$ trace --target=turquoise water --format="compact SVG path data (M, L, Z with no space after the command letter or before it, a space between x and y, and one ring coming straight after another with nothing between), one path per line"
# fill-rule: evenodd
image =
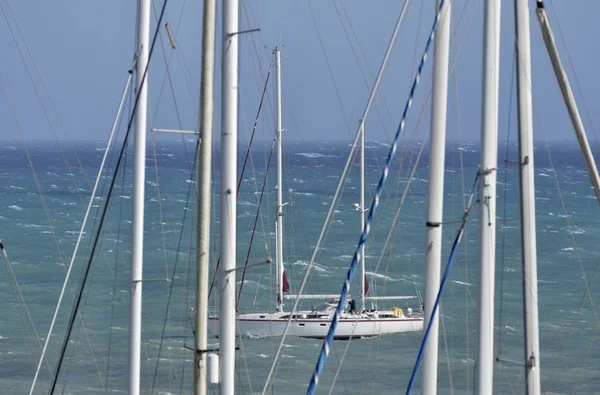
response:
M585 293L587 282L592 298L598 291L596 283L598 205L577 148L573 143L551 143L552 165L543 143L536 148L537 229L542 387L548 393L600 393L600 356L596 344L597 327L596 308ZM148 148L144 279L151 280L144 284L142 387L143 393L190 393L192 373L192 345L195 203L191 160L195 144L161 142ZM33 163L53 224L51 228L21 144L13 141L0 144L0 235L38 335L45 338L89 197L89 187L73 153L67 149L63 159L55 143L29 143ZM119 174L81 305L58 381L61 394L127 392L128 292L130 248L131 156L127 156L125 173ZM406 160L396 160L367 250L367 269L372 287L379 295L413 294L413 287L423 292L427 172L426 148L402 206L390 248L381 253L411 169ZM318 235L349 148L346 143L292 143L286 146L286 171L285 262L292 289L297 290ZM472 214L442 301L439 386L441 393L467 393L473 390L475 365L476 209ZM331 393L404 393L418 350L422 335L411 333L368 340L336 342L320 381L319 393L329 392L337 369L341 367ZM504 147L499 148L496 313L496 348L505 361L521 361L523 339L517 167L510 162L504 170ZM0 302L3 307L0 323L0 393L27 394L41 350L26 317L24 325L6 267L0 280ZM309 293L330 293L339 291L358 239L358 216L352 205L358 201L357 170L355 166L309 281ZM86 231L48 353L48 364L43 366L36 393L46 393L57 361L72 305L97 227L97 212L104 204L108 185L103 186L102 198L96 199L92 219ZM321 343L317 340L289 338L276 372L273 393L302 393L306 389ZM257 143L239 194L238 266L244 265L270 143ZM475 142L448 147L444 220L455 221L462 216L463 200L460 159L462 153L465 188L472 186L479 157ZM239 394L261 392L279 339L265 338L241 340L236 373ZM242 313L275 308L271 267L259 265L248 270L240 303ZM249 264L259 263L274 254L275 192L272 166ZM496 393L523 393L523 367L504 361L495 368ZM370 141L367 153L368 203L388 150L385 144ZM103 153L100 143L75 143L74 148L91 184ZM449 222L444 229L444 265L459 224ZM400 151L398 158L416 157L420 145ZM555 186L554 165L566 212ZM516 159L516 147L510 145L508 159ZM212 296L211 311L217 313L218 299Z

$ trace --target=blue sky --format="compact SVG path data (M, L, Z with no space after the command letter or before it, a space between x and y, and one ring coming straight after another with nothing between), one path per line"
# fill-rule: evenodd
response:
M241 2L241 29L261 28L260 32L241 36L240 73L240 139L248 139L273 46L283 46L282 64L284 105L284 125L288 130L288 138L304 141L323 140L348 140L354 132L401 7L402 1L314 1L262 0ZM135 1L108 0L100 2L56 1L52 2L0 0L9 24L0 12L0 68L12 97L24 135L29 139L66 139L65 130L71 140L103 140L107 138L134 49ZM166 20L176 36L177 50L170 49L164 27L150 69L150 127L195 129L198 123L197 109L199 85L200 39L202 13L200 1L169 0ZM453 32L455 39L451 59L456 59L455 74L450 77L448 120L448 139L479 139L480 129L482 22L483 1L461 0L453 3ZM587 0L578 2L547 1L548 12L591 139L595 140L591 127L599 121L597 113L600 82L597 77L597 38L600 32L595 16L600 10L600 2ZM367 125L367 139L389 141L397 126L433 17L435 0L424 2L412 1L372 115ZM532 1L531 7L534 106L540 121L535 123L535 139L556 140L573 139L573 133L542 40ZM512 1L504 1L502 12L500 103L499 133L503 140L509 128L508 119L512 117L511 136L515 136L516 113L509 114L514 35ZM424 139L429 127L429 105L423 101L431 89L431 62L427 63L409 119L407 132ZM19 139L6 95L0 95L0 140ZM270 140L273 134L272 117L273 88L269 87L269 99L260 123L259 138ZM8 27L13 29L46 110L46 117ZM27 53L26 44L34 58L51 98L51 103ZM172 88L166 77L165 60L169 57ZM161 2L154 0L153 29ZM569 56L575 68L581 91L577 87ZM25 42L18 36L15 19L23 34ZM218 111L216 117L216 132L220 126ZM589 108L592 118L588 118L584 104ZM417 123L422 110L423 120Z

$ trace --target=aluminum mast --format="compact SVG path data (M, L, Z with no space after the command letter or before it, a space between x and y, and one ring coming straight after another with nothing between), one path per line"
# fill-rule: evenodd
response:
M588 173L593 185L598 202L600 203L600 178L594 158L587 139L583 123L580 116L568 79L561 62L560 58L544 7L543 1L538 0L536 13L541 26L544 40L549 55L566 105L568 109L571 120L587 167Z
M438 355L439 312L432 318L433 307L440 285L443 209L446 126L448 78L449 45L451 14L451 1L448 1L441 15L441 19L434 42L433 73L433 85L431 119L430 144L429 189L427 227L426 270L426 278L424 318L424 328L433 319L431 333L423 355L422 393L426 395L433 395L437 393ZM436 13L440 6L441 0L436 0Z
M148 83L143 81L148 78L146 70L148 62L149 50L150 0L139 0L137 18L137 46L136 81L135 90L138 97L137 106L135 110L133 185L132 242L130 300L129 335L129 378L128 387L130 395L138 395L140 391L140 375L142 303L143 259L145 179L146 144L147 100Z
M237 190L238 90L238 33L239 22L238 18L239 4L238 0L225 0L223 4L223 20L222 75L222 121L221 145L222 157L221 167L220 248L221 263L220 272L220 318L219 333L220 345L219 357L220 395L233 395L235 390L235 350L236 314L235 307L236 279L236 249L237 205L236 188Z
M535 202L534 163L531 80L530 30L528 0L515 0L515 30L516 34L517 72L519 143L520 190L522 261L523 273L524 327L525 345L524 349L526 393L530 395L540 395L539 339L538 318L537 269Z
M498 127L498 94L499 86L500 0L486 0L484 8L483 73L483 84L480 176L479 181L479 204L478 227L479 231L478 254L477 320L478 332L475 393L481 395L488 395L493 393L493 386L494 292L496 225L496 187L497 165Z
M277 202L276 239L277 293L277 311L283 312L283 278L284 274L283 261L283 216L282 179L282 112L281 89L280 48L275 48L273 52L275 64L276 78L276 124L275 122L277 141Z
M196 259L197 266L196 275L196 318L194 372L194 395L206 395L207 355L208 303L209 273L210 229L211 188L214 94L215 37L216 0L204 0L203 17L202 48L202 62L200 94L200 137L198 143L197 171L198 177L198 227Z

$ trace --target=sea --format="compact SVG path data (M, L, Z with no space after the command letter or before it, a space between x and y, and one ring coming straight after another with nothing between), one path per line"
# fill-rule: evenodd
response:
M106 144L99 142L27 142L28 153L22 142L0 141L0 238L4 246L3 271L0 280L0 394L28 394L71 260L71 274L33 394L48 393L57 370L55 394L127 394L128 366L128 307L131 251L132 153L128 146L116 172L119 149L111 149L76 256L72 257ZM598 228L600 210L576 142L536 142L535 152L536 214L540 354L537 360L544 394L600 394L600 360L598 308L594 300L600 288L596 278L600 261ZM147 146L141 385L143 394L181 394L192 393L196 222L195 141L158 141ZM423 142L404 142L394 158L366 247L367 278L375 295L411 295L424 292L429 148ZM519 173L515 143L499 146L496 220L494 393L525 393L523 287L520 234ZM284 147L284 264L293 292L297 292L311 258L351 147L346 141L291 142ZM274 251L276 208L275 159L271 141L254 141L239 187L237 245L239 312L275 311ZM476 364L477 234L478 197L474 198L463 239L458 247L441 300L438 389L441 394L473 394ZM334 342L319 382L318 394L405 394L424 336L419 332ZM323 341L286 337L280 359L273 360L281 338L239 338L236 362L236 394L261 394L272 365L276 366L267 394L305 394ZM310 273L304 293L339 293L360 235L358 210L358 165L355 157ZM479 142L453 142L446 150L442 268L446 266L479 167ZM367 207L371 202L390 144L369 140L366 151ZM219 257L219 151L215 151L211 277ZM218 314L218 280L211 293L210 314ZM248 146L240 143L238 175ZM218 341L210 333L209 348L218 349ZM310 308L319 301L305 300L301 308ZM420 370L413 393L420 393ZM217 385L209 384L209 393L218 393ZM242 283L243 266L251 264ZM349 293L357 297L356 280ZM396 305L418 307L417 301Z

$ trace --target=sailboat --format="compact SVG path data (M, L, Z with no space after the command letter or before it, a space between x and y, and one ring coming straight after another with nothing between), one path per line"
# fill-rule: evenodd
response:
M285 205L282 194L282 135L284 131L282 126L281 83L281 72L280 49L275 47L273 53L276 75L276 117L275 128L277 144L277 187L276 258L276 311L242 314L237 316L238 336L250 337L282 336L287 329L287 335L309 338L324 338L327 334L340 296L327 294L307 295L283 295L291 290L283 264L283 209ZM365 338L388 334L421 331L423 326L423 318L420 310L409 307L405 311L399 307L380 309L375 302L386 300L407 300L418 299L418 296L368 296L369 287L364 268L364 256L362 266L362 277L360 307L354 299L349 300L339 323L335 339ZM292 313L284 310L284 301L294 299L317 299L326 300L321 305L310 310L299 310ZM361 199L357 209L360 213L361 221L361 230L364 225L364 185L364 135L361 139ZM209 318L213 334L219 334L219 316L214 315ZM367 301L371 301L371 307L367 308Z

